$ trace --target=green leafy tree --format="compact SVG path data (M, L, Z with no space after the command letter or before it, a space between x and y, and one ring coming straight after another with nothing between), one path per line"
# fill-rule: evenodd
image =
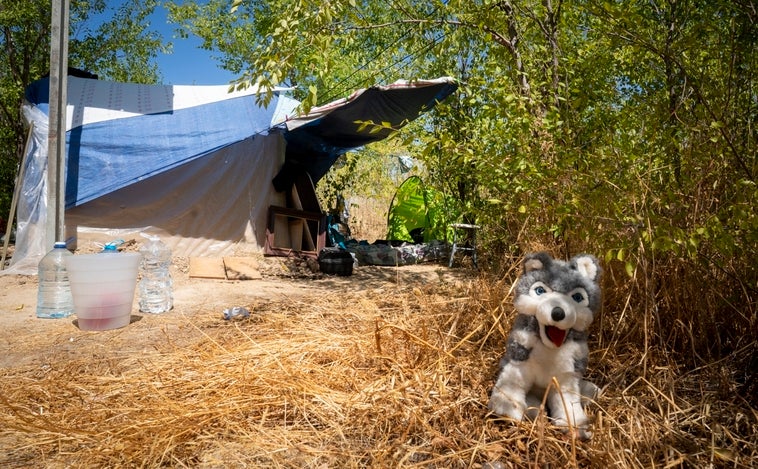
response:
M69 43L70 55L69 59L70 65L97 73L100 78L113 81L150 84L159 82L161 77L155 60L159 52L170 53L172 43L165 43L159 32L150 30L150 16L159 4L158 0L130 0L122 3L114 10L108 8L109 2L102 0L78 1L81 7L74 22L73 11L71 23L72 36ZM91 19L96 15L107 15L107 19L93 27Z
M460 91L402 132L409 154L422 160L429 173L425 180L458 202L455 213L484 224L483 240L491 267L511 264L511 255L526 250L547 248L564 255L590 250L605 257L619 310L629 303L642 312L642 320L625 322L611 334L639 333L648 346L676 349L693 361L692 350L719 357L744 345L746 340L739 330L755 330L758 323L753 298L757 284L758 219L756 215L756 88L758 21L751 1L602 2L582 0L464 0L432 1L394 0L386 3L356 0L214 0L205 4L184 3L171 10L184 29L203 37L207 48L220 51L230 67L241 74L238 86L254 84L267 89L280 84L296 86L305 108L343 96L353 88L405 79L452 75L460 81ZM658 333L647 333L654 323Z

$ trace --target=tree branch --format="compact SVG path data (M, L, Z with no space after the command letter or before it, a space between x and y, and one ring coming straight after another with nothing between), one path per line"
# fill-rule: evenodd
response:
M348 27L347 30L367 30L387 28L400 24L424 24L442 26L452 26L480 30L488 34L497 43L505 47L510 53L514 60L516 70L518 77L517 84L521 92L524 97L530 98L531 94L531 90L520 53L517 47L519 40L518 30L511 14L509 16L508 27L510 39L490 26L478 24L457 20L439 19L435 20L419 19L414 18L384 23Z

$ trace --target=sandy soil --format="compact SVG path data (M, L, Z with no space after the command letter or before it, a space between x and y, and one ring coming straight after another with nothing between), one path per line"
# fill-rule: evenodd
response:
M326 292L339 292L404 288L414 285L438 282L459 282L472 279L472 272L466 269L449 269L437 264L425 264L397 267L361 266L355 269L353 275L345 277L313 273L303 261L280 258L266 258L262 262L263 279L234 281L189 278L187 259L175 258L172 273L174 281L174 310L160 314L140 313L135 297L130 325L120 329L96 332L79 330L75 315L62 319L40 319L35 316L37 285L37 276L0 275L0 315L3 332L0 336L0 367L22 366L37 361L43 363L54 361L56 353L76 353L75 349L93 349L112 346L129 347L136 353L168 339L181 342L183 335L196 336L197 332L192 324L194 318L217 317L220 323L224 321L223 309L241 305L253 312L267 303L289 298L301 302L306 308L310 298L324 300Z

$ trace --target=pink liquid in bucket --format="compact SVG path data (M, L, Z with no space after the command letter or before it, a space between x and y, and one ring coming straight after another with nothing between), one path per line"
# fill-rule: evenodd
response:
M81 330L99 331L123 327L129 324L130 320L141 254L137 253L98 253L68 256L65 260L74 303L74 310Z

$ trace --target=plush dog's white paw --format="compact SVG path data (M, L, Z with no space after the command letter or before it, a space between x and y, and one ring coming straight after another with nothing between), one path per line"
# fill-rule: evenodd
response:
M515 420L522 420L525 410L525 405L517 400L510 398L503 392L495 391L492 394L488 403L488 409L499 416L511 418Z
M583 441L586 441L592 438L592 432L588 428L589 426L587 422L574 426L570 425L566 420L562 419L554 419L553 422L554 424L562 433L567 434L574 432L577 438Z
M577 431L577 436L580 440L585 441L587 441L591 439L593 435L591 431L585 428L578 428Z
M598 386L591 382L586 380L580 380L580 389L581 399L582 405L587 406L601 394L601 390Z

